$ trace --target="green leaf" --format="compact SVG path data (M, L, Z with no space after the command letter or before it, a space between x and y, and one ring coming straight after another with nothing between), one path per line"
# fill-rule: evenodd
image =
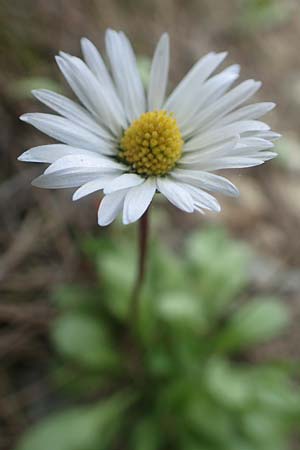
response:
M147 358L147 370L149 371L150 375L158 378L162 376L162 377L170 375L173 371L172 356L164 347L161 343L159 346L156 342L155 348L150 348L146 356Z
M158 450L161 446L162 442L162 438L161 431L159 425L155 420L155 418L144 418L140 420L134 427L130 441L131 441L130 448L132 450Z
M209 391L217 402L220 402L229 407L241 408L247 405L251 399L253 395L251 382L250 381L247 372L237 368L230 366L228 362L222 359L215 358L208 363L205 373L205 382Z
M201 396L195 391L188 408L186 412L186 422L188 426L191 429L200 436L205 436L211 442L219 445L229 444L234 436L236 423L231 419L233 419L232 415L228 413L225 408L221 408L204 395Z
M158 298L156 301L156 306L159 317L172 324L178 325L185 328L192 328L197 331L201 330L204 326L204 320L201 302L185 291L186 292L172 292L166 293Z
M251 33L256 32L260 29L270 29L273 27L283 23L289 19L294 9L293 2L286 0L283 2L280 0L244 0L242 4L242 10L240 17L238 17L238 28L244 33Z
M287 325L289 321L289 317L287 309L283 303L273 298L256 298L240 308L230 319L224 332L219 335L217 345L218 349L227 350L239 349L262 342L268 341L279 334Z
M67 310L71 311L92 312L100 310L100 292L90 286L86 286L73 284L74 285L63 285L57 288L53 294L52 298L56 306L63 311Z
M261 443L271 449L273 444L274 448L282 448L285 437L285 433L284 429L286 424L282 417L273 415L271 411L267 413L260 411L253 411L253 412L245 414L242 419L242 424L246 434L258 443Z
M219 450L219 447L215 447L217 446L211 444L207 444L204 439L194 438L196 437L191 436L191 433L183 433L180 440L181 446L179 447L183 450Z
M103 297L108 309L120 319L126 320L127 316L130 298L136 275L136 256L132 249L125 247L105 255L98 259L98 266L102 281L104 282L106 296Z
M120 395L95 406L74 408L59 414L48 417L27 432L15 450L95 450L105 450L109 446L116 435L120 425L121 415L128 407L130 403L129 397Z
M137 331L143 345L147 348L151 347L157 340L157 317L155 313L155 297L151 293L152 290L151 285L148 280L144 285L140 296L139 305L139 313Z
M103 256L114 251L115 247L113 240L108 236L102 237L96 236L98 237L88 235L83 238L80 243L80 246L85 255L91 260L95 262L98 258Z
M185 272L185 265L183 260L177 257L165 246L161 245L157 242L153 242L151 246L151 260L149 278L149 283L151 287L152 295L157 296L164 292L186 289L187 275Z
M10 93L17 99L22 99L21 100L25 99L32 98L31 91L35 89L49 89L49 90L61 93L62 91L60 85L51 79L44 77L29 77L27 78L22 78L10 84L8 88Z
M53 326L52 333L53 340L58 351L72 360L85 367L92 369L111 369L117 367L120 361L120 357L116 351L106 329L99 319L80 314L73 313L61 317L56 320Z
M247 281L246 275L249 258L249 252L243 244L230 240L222 229L213 229L209 230L203 230L199 233L192 234L187 242L186 253L189 264L192 277L192 286L196 292L203 300L203 305L207 318L211 323L226 311L228 304L232 303L237 295L245 288Z
M73 364L64 364L53 368L51 374L51 380L54 382L56 387L61 390L63 389L66 394L74 396L83 395L92 395L98 393L100 389L104 389L111 386L111 379L110 374L100 373L97 371L87 371L85 367L76 367L76 370Z
M141 55L137 57L137 64L138 68L144 87L147 88L149 84L150 80L151 60L148 56L145 56Z
M267 367L257 368L252 371L251 378L255 386L255 390L253 397L263 409L271 411L271 412L289 417L294 416L299 418L300 410L300 392L298 386L296 387L291 381L288 369Z

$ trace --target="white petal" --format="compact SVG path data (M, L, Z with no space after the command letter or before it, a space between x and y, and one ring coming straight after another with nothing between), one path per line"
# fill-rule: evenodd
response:
M281 136L280 134L272 131L268 131L264 132L264 131L262 132L258 132L254 134L252 132L252 136L255 137L256 137L271 141L275 141L279 139Z
M269 150L274 147L274 143L258 138L242 138L238 143L235 148L230 151L228 151L226 155L224 153L223 155L219 154L218 156L248 156L254 154L260 154L260 155L264 154ZM272 151L267 153L273 153Z
M194 209L194 205L192 197L189 192L185 189L178 183L166 177L157 177L157 189L174 205L183 211L191 213Z
M92 102L99 117L103 120L105 125L111 129L118 137L121 130L127 127L127 123L122 106L119 99L116 95L112 95L112 91L107 89L106 86L101 84L83 61L79 58L68 55L65 55L65 57L73 69L77 78L77 80L85 80L84 88Z
M229 114L222 119L218 122L218 126L223 125L229 124L233 122L244 120L254 120L259 118L266 114L274 108L277 104L270 102L262 102L245 106Z
M81 42L81 47L84 58L86 63L94 74L103 85L107 88L114 90L114 86L108 71L102 58L100 53L92 42L86 38L82 38L80 42Z
M74 201L81 199L81 198L100 190L102 190L106 185L108 183L112 180L117 176L115 172L113 173L107 174L99 176L100 177L96 179L84 184L78 189L74 192L72 199Z
M110 183L105 187L104 194L108 194L117 190L119 190L133 187L138 185L144 183L144 179L140 176L136 174L135 174L125 173L127 174L123 174L116 178Z
M278 155L276 152L264 151L256 151L254 150L250 151L246 149L245 150L243 153L241 153L234 155L238 158L239 157L244 157L256 159L261 159L262 161L266 161L270 160L274 158Z
M262 151L270 149L275 146L271 142L258 138L242 138L240 139L233 139L221 144L217 144L197 151L186 153L180 160L178 166L185 169L187 168L200 169L204 167L207 163L210 164L210 161L226 157L236 157L240 156L247 157L259 152L262 156Z
M170 111L174 112L176 118L180 123L185 119L185 115L197 100L199 90L201 90L202 84L211 74L222 61L223 61L227 54L226 52L217 54L215 53L209 53L198 61L187 74L170 95L165 104L164 108Z
M35 97L40 101L52 109L81 127L85 128L91 132L105 139L110 141L114 140L113 136L107 131L99 124L95 121L91 114L82 107L66 97L51 91L44 89L34 90L32 92Z
M90 154L68 155L61 158L57 160L53 163L45 170L45 174L54 172L58 170L67 169L78 168L84 170L87 168L94 169L99 171L103 170L104 172L114 170L121 171L126 169L122 165L108 158L94 154L91 151Z
M218 128L209 129L208 131L200 133L196 135L185 144L184 148L184 152L196 151L204 147L215 144L243 133L251 131L267 131L271 128L263 122L252 120L243 121L237 122Z
M109 95L113 98L114 107L117 107L120 113L125 117L125 113L122 105L118 97L113 83L109 73L103 60L99 52L93 43L86 38L81 38L81 46L84 57L85 60L90 69L94 74L102 85L109 91Z
M56 56L55 58L60 70L71 88L75 94L84 106L99 120L98 108L96 108L90 96L89 91L85 85L85 79L81 80L81 79L77 77L73 69L70 64L69 60L60 56Z
M131 122L145 112L146 106L144 90L140 76L137 67L135 56L128 40L123 33L111 30L107 30L106 35L106 49L110 62L113 75L117 88L120 97L126 114L129 121Z
M273 148L274 144L270 141L257 137L253 136L255 137L241 137L236 147L237 149L247 147L253 149L260 150Z
M180 128L183 135L185 135L186 131L190 126L190 121L193 120L193 117L210 104L215 101L228 90L233 83L239 76L239 66L233 65L203 83L202 87L197 94L197 98L194 99L194 101L186 112L184 119L180 123Z
M155 179L149 177L144 183L130 189L126 195L124 203L123 214L123 223L128 224L137 221L144 213L147 209L152 200L156 190L156 186Z
M218 100L206 108L195 117L193 122L185 134L185 136L192 135L211 126L227 114L243 103L255 93L260 87L262 83L252 80L247 80L236 87L227 93Z
M94 152L80 148L79 148L64 144L49 144L35 147L28 150L18 157L18 160L26 162L48 163L52 163L58 159L68 155L90 155ZM98 154L95 152L96 156Z
M194 202L194 207L201 210L204 209L210 210L216 212L220 212L221 208L217 200L211 195L203 190L189 184L182 184L182 185L190 194L191 195Z
M175 169L172 173L172 177L178 179L178 181L195 186L212 192L216 192L221 193L225 195L235 197L239 195L239 192L235 185L225 178L218 175L203 171L191 170Z
M240 168L252 167L255 166L260 165L264 162L263 159L256 159L249 157L236 156L238 157L226 157L213 160L209 161L209 159L201 164L201 169L209 171L225 169ZM199 166L200 168L200 163Z
M240 74L240 65L235 64L228 67L218 74L209 79L205 84L207 89L208 88L212 89L211 85L215 87L215 88L207 98L206 102L204 103L205 107L214 102L223 95L224 95L226 91L230 88L234 81L237 80Z
M102 175L97 170L89 168L83 170L83 169L76 168L71 170L67 169L60 170L54 173L45 174L41 175L32 181L32 185L37 187L44 188L54 189L65 188L77 187L94 179L95 179Z
M114 101L114 97L110 95L110 92L105 89L83 61L76 57L61 53L61 57L72 76L73 84L68 80L71 87L75 86L79 92L83 92L82 100L87 108L100 119L103 124L107 126L116 137L120 137L123 128L127 128L127 123L124 116L122 115ZM58 61L60 63L59 58Z
M251 156L254 158L258 157L256 158L262 157L264 161L267 161L272 159L278 156L278 153L274 152L260 152L260 153L256 155L254 154Z
M126 189L123 190L117 191L110 194L104 196L99 207L98 212L98 224L101 226L106 226L110 224L117 216L121 211L123 207L125 195L129 191Z
M98 136L85 129L80 127L69 120L62 117L50 114L40 113L29 113L21 116L20 119L25 122L29 123L36 128L51 137L57 140L76 147L81 147L87 150L90 150L105 154L112 154L116 152L114 146Z
M161 109L163 103L165 98L167 86L168 78L170 52L169 45L169 37L167 33L164 33L161 37L156 48L153 59L151 69L149 86L148 91L148 109L149 111L157 109Z
M235 137L227 139L221 142L218 142L212 145L209 145L198 150L193 151L189 152L185 152L181 159L179 160L178 165L182 166L183 165L195 165L198 163L213 157L215 158L221 156L226 156L235 149L236 145L240 140L239 136L235 136Z

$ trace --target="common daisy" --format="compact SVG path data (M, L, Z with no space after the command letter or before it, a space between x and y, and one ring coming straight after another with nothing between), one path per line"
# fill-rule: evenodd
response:
M209 53L197 62L170 95L166 98L169 64L169 38L167 34L163 34L157 45L152 62L149 86L145 93L131 45L124 33L108 30L105 40L110 72L95 46L86 37L80 41L84 60L62 52L56 58L59 67L81 105L59 94L44 89L32 91L36 98L60 115L32 113L22 115L21 119L62 143L39 146L29 149L20 156L19 161L50 163L44 173L33 181L32 185L43 188L78 188L73 195L73 201L97 191L103 190L104 195L98 211L98 223L103 226L110 224L123 210L123 224L127 224L138 220L146 211L156 192L160 192L175 206L186 212L220 211L220 204L210 192L234 196L238 195L238 190L229 180L212 172L221 169L249 167L259 165L277 155L271 149L274 141L279 135L271 131L269 126L258 119L274 107L274 103L266 102L242 106L261 86L260 82L248 80L232 88L233 84L239 75L239 65L233 65L218 73L211 76L226 57L226 53Z

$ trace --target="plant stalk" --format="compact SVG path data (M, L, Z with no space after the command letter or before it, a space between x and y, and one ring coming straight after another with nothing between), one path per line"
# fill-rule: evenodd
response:
M145 278L146 264L148 245L149 218L149 208L141 218L139 222L139 245L138 268L137 275L136 279L132 293L131 302L131 309L130 313L133 326L137 329L137 325L139 316L139 305L141 292L143 284Z

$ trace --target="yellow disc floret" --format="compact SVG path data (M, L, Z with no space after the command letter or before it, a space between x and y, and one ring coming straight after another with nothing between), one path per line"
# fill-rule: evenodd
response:
M157 175L163 175L169 172L174 166L180 157L182 153L183 140L176 120L172 115L162 110L143 113L139 119L135 120L125 132L120 143L120 147L119 156L122 161L131 166L131 169L138 174L146 176Z

